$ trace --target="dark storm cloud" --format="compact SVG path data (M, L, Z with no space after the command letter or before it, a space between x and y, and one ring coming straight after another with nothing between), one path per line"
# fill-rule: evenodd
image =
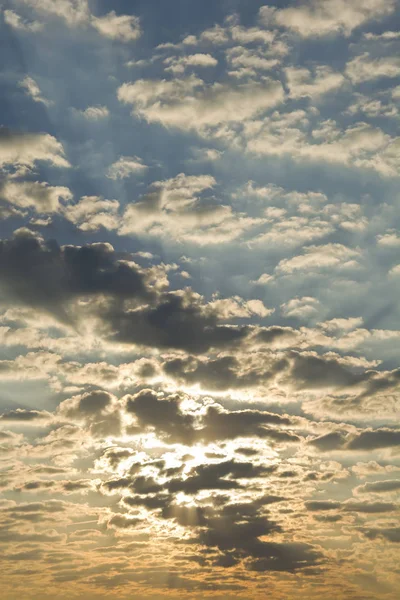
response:
M340 502L330 501L332 500L329 500L325 501L314 501L306 502L305 504L307 509L312 512L318 511L322 511L335 510L340 509L342 505Z
M83 394L83 395L61 403L58 410L64 416L68 418L79 418L96 416L97 414L102 412L110 407L114 397L109 393L104 391L96 390Z
M349 512L354 512L370 514L392 512L398 510L399 507L395 504L391 503L375 502L370 503L368 502L359 502L351 500L343 502L327 500L325 501L310 501L305 503L306 508L311 512L322 512L334 510Z
M364 398L371 395L375 385L375 380L380 382L380 390L397 385L397 378L393 372L381 374L375 371L368 371L343 364L339 357L330 355L319 356L314 352L301 352L294 350L285 350L278 352L256 352L252 355L226 355L215 358L208 358L191 356L175 358L165 361L162 366L165 373L179 382L192 385L201 384L205 389L222 390L252 387L273 381L278 377L282 383L287 384L297 390L315 390L327 388L339 389L344 388L356 388L362 385L365 390L356 401L361 403Z
M29 230L19 230L13 239L0 241L0 281L6 294L14 301L52 313L62 320L70 320L67 316L67 303L80 296L104 294L119 298L148 297L142 274L132 265L119 259L110 244L101 243L89 244L81 247L69 246L60 247L56 241L46 241L34 236Z
M364 451L392 447L400 445L400 430L394 430L385 428L381 429L363 431L350 442L347 447L351 450L362 450Z
M248 327L231 327L218 324L218 319L216 315L209 313L205 313L201 303L192 300L189 304L182 294L171 292L161 296L156 306L144 306L134 311L126 311L117 306L110 307L103 315L104 320L109 323L111 327L115 332L112 339L119 342L140 344L153 347L179 349L189 352L199 353L207 351L212 347L221 347L240 342L248 333Z
M194 420L192 416L183 414L179 407L179 398L173 396L166 399L161 399L151 390L148 389L140 391L136 396L127 398L126 407L127 412L135 415L138 421L140 427L151 427L155 428L156 432L165 435L168 440L188 444L193 443L195 435L194 427Z
M336 388L345 387L351 387L364 382L368 376L364 373L356 373L343 365L335 358L326 357L322 357L310 354L303 354L291 350L288 354L292 360L290 372L290 377L295 383L297 389L316 389L331 386Z
M361 486L357 488L357 492L368 493L368 492L379 493L392 492L400 490L400 480L383 480L385 481L368 482Z
M228 355L214 359L198 359L192 356L166 361L163 365L164 373L180 381L191 385L199 383L206 389L222 390L251 387L261 382L265 383L271 379L277 374L286 370L289 365L288 361L284 358L277 360L270 356L260 356L260 364L255 367L250 366L245 372L240 372L244 364L239 357Z
M34 423L39 425L42 424L41 422L52 419L52 415L46 411L16 409L0 415L0 421L7 422L12 422L24 424Z
M23 229L17 231L13 239L0 241L0 282L8 299L52 314L64 322L74 322L77 316L69 308L70 302L84 296L94 297L105 295L109 298L108 306L94 311L111 331L111 339L118 342L164 348L175 348L197 353L205 351L212 347L220 347L242 340L248 333L248 328L219 325L217 315L206 311L199 300L177 292L158 294L147 287L144 275L137 266L125 260L121 260L109 243L95 243L82 246L59 246L56 241L45 241L28 230ZM124 301L134 299L142 306L134 310L125 307Z
M108 522L108 527L114 527L118 529L126 529L131 528L136 526L141 520L134 518L121 514L115 514Z
M183 413L180 407L181 398L177 394L166 397L160 397L152 390L146 389L133 396L127 396L126 401L126 408L127 412L137 417L139 429L134 426L130 429L131 433L139 432L143 428L149 427L168 442L175 443L193 444L199 441L207 442L254 436L284 443L298 442L300 438L293 433L268 426L288 426L292 422L290 418L267 412L252 410L235 411L229 412L220 407L210 406L202 417L198 419L197 425L194 416Z
M325 452L335 450L346 451L344 450L361 451L366 451L386 448L395 447L400 445L400 431L386 428L362 431L356 434L345 434L341 432L334 432L308 440L308 444L315 446L320 451Z
M168 490L173 493L182 491L187 494L195 494L202 490L229 489L234 489L242 487L242 484L237 481L237 479L248 479L261 477L269 472L269 467L256 466L251 463L241 462L230 460L216 464L200 465L192 469L186 479L177 479L171 480L168 484Z
M190 539L190 543L199 543L209 549L215 549L219 551L218 555L205 555L206 561L214 566L231 567L243 561L247 569L259 571L283 571L292 572L305 567L318 564L322 558L321 554L309 544L269 542L258 538L282 532L281 526L271 520L260 512L264 504L268 504L268 498L264 497L253 502L231 503L226 504L221 507L190 507L177 505L172 503L162 511L163 518L173 519L181 525L198 531L198 536ZM282 500L274 498L273 502Z
M394 543L400 543L400 527L395 527L391 528L380 528L360 529L365 536L373 541L377 538L383 538L388 541Z
M269 438L278 442L298 442L301 438L289 432L265 427L267 425L276 425L287 426L291 424L291 419L271 413L261 411L251 410L236 411L230 412L212 406L208 408L202 420L202 429L198 430L199 437L208 441L216 441L220 439L234 439L238 437L250 437L255 436L263 438Z
M345 444L346 438L342 433L336 432L332 432L325 435L309 440L308 443L314 446L319 450L325 452L341 448Z
M218 548L225 558L225 563L221 565L229 567L245 559L247 569L259 571L283 571L292 572L298 569L317 564L322 556L311 545L298 543L282 543L263 541L258 539L281 531L281 527L258 513L258 507L253 504L231 504L226 506L218 513L207 516L207 528L202 531L199 536L199 541L208 547Z

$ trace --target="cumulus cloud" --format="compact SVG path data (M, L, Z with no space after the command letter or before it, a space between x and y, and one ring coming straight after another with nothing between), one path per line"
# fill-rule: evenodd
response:
M285 8L272 11L270 7L261 7L260 12L261 20L268 24L272 20L280 26L290 29L305 38L339 34L349 36L353 30L372 20L379 20L395 11L395 0L367 0L363 1L357 0L349 5L345 0L309 0L297 6Z
M0 198L13 205L20 208L32 208L39 213L52 213L59 212L62 207L61 202L72 200L72 193L69 188L62 186L50 186L47 182L7 180L0 185Z
M194 67L215 67L218 63L217 59L215 59L212 55L204 53L197 53L195 54L189 55L181 57L169 57L164 60L165 67L165 71L170 72L174 74L180 74L184 73L187 68Z
M400 60L397 56L380 58L371 58L367 52L352 59L346 66L346 73L353 83L357 84L366 81L377 79L384 77L391 78L395 78L399 76L400 72Z
M284 94L281 83L273 80L266 80L262 82L247 83L234 86L217 83L206 85L204 81L192 75L186 79L166 80L150 80L140 79L132 83L124 83L118 90L118 99L123 103L133 105L133 114L150 122L158 122L167 127L174 127L187 130L194 129L203 134L210 129L229 123L241 122L245 119L251 118L270 109L278 104L283 100Z
M115 11L111 11L111 12L102 17L92 17L91 24L104 36L112 39L116 39L125 42L129 42L137 40L141 34L140 21L138 17L131 15L117 15Z
M76 225L80 230L89 232L96 231L102 228L109 230L113 230L118 228L120 223L119 216L120 203L116 200L109 200L101 198L97 196L83 196L79 201L73 204L69 204L63 208L63 213L66 219Z
M105 106L98 105L96 106L90 106L85 109L80 111L75 112L80 115L86 119L90 121L95 121L103 119L108 117L110 113L108 108Z
M397 137L391 137L382 130L364 122L355 123L346 129L341 130L334 121L321 122L308 136L301 127L305 115L301 110L292 114L274 115L263 122L253 123L245 129L244 135L247 140L247 151L261 155L290 156L295 162L325 162L332 165L349 166L366 169L372 169L382 175L392 177L397 175L398 169L399 154L398 149L399 141Z
M32 78L26 75L19 85L24 88L27 95L32 98L33 101L45 104L47 106L51 104L47 99L43 97L40 89L38 83Z
M123 215L119 231L120 235L137 234L144 234L161 237L179 234L179 239L202 245L207 244L217 244L222 241L229 241L238 237L245 231L260 223L260 220L251 218L241 213L235 213L231 207L217 202L215 198L207 198L204 193L213 188L217 183L214 177L209 175L188 176L181 172L176 177L163 181L153 183L148 193L134 203L127 205Z
M70 165L66 158L62 144L54 137L47 133L14 133L3 128L0 131L0 166L9 165L19 165L29 167L33 167L37 161L46 161L56 167L69 167Z
M107 171L107 177L114 180L127 178L134 174L139 174L146 170L147 168L139 157L136 156L132 157L121 156L117 161L111 164Z
M70 321L72 315L68 315L68 303L81 295L106 294L113 296L131 297L147 295L143 277L134 265L117 259L113 247L109 244L94 244L81 247L67 246L61 247L55 242L46 242L39 237L35 237L29 230L20 230L12 240L0 242L0 279L2 280L4 292L15 301L23 304L50 312L62 320Z
M5 23L13 29L18 31L29 32L37 32L43 29L43 24L37 21L28 21L24 19L13 10L6 9L3 13Z
M290 93L293 98L308 97L315 98L327 93L331 93L335 90L339 88L344 84L345 80L342 74L337 72L332 71L329 67L321 66L315 68L315 74L306 68L292 67L286 67L285 72Z
M283 259L276 268L276 273L280 275L287 275L300 272L309 273L334 269L356 269L360 267L357 259L361 258L360 251L355 249L348 248L340 244L327 244L320 246L310 246L305 248L303 254L289 259Z

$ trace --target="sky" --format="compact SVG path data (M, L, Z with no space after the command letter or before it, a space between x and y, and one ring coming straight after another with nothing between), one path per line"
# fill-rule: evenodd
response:
M399 191L400 7L399 0L167 0L6 0L0 3L0 575L2 600L262 600L397 600L399 587L400 397L400 195Z

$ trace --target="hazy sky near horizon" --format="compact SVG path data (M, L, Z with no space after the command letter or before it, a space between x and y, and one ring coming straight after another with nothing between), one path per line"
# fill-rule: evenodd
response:
M398 0L310 0L266 2L262 0L5 0L0 5L0 584L2 600L131 599L290 600L397 600L399 587L400 395L400 195L399 191L400 7Z

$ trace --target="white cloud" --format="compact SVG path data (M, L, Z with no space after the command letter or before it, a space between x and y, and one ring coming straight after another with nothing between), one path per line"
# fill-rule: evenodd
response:
M203 161L201 160L208 161L215 161L219 160L224 153L214 148L193 148L193 155L197 158L194 160Z
M60 209L60 200L62 199L67 201L72 199L72 194L69 188L60 186L51 186L46 182L30 181L21 182L13 181L7 181L2 185L0 185L0 197L4 199L15 206L22 208L33 208L39 213L58 212Z
M36 21L27 21L21 18L21 16L11 10L4 10L3 14L5 23L11 27L16 30L28 32L37 32L43 29L43 24Z
M363 317L354 317L352 318L335 318L318 324L319 327L330 333L340 333L350 331L358 328L363 325Z
M14 164L32 167L36 161L47 161L57 167L69 167L70 165L66 159L62 144L52 135L45 133L11 133L6 130L0 130L0 166L10 164Z
M236 46L227 50L226 51L226 58L231 68L241 71L245 74L256 75L256 70L263 70L268 71L272 69L280 63L280 59L278 58L266 56L264 51L253 50L240 46Z
M202 192L209 190L215 186L216 182L212 176L205 175L197 176L189 176L180 174L172 179L153 183L149 192L137 202L128 205L121 220L121 225L119 231L120 235L144 235L173 238L178 242L183 241L203 245L230 241L238 237L246 230L258 224L260 220L250 218L240 213L234 213L231 207L216 203L213 198L209 199L201 197Z
M260 275L257 280L252 280L250 283L257 285L266 285L274 280L273 276L266 273L264 273Z
M400 36L400 31L386 31L381 34L375 34L370 32L364 33L364 35L365 39L370 40L389 41L397 40Z
M130 15L117 15L114 10L102 17L92 17L91 24L104 36L113 39L117 39L123 42L128 42L137 40L141 34L140 21L138 17Z
M332 243L320 246L311 246L304 248L303 254L287 259L281 260L275 270L277 274L284 275L293 274L297 272L309 272L309 273L334 269L347 269L360 267L357 261L361 256L361 252L357 249L352 249L338 243Z
M397 232L398 231L393 230L388 232L384 234L379 235L376 237L378 245L385 248L400 248L400 237Z
M96 121L105 118L109 116L109 110L106 106L99 105L95 106L89 106L84 110L80 111L76 110L75 112L86 119Z
M150 122L159 122L167 127L176 127L182 129L194 129L201 133L218 126L229 123L241 122L264 112L282 101L284 96L283 88L280 82L269 80L234 86L218 83L207 85L200 79L192 76L182 80L139 80L133 83L125 83L118 90L118 97L121 102L133 105L133 114Z
M391 56L380 58L371 58L368 52L365 53L356 57L347 63L346 68L346 73L353 83L359 83L384 77L393 78L400 76L400 58L396 56Z
M84 196L75 204L70 204L64 208L64 214L65 218L76 225L80 230L90 232L97 231L102 227L109 230L113 230L118 228L120 220L118 214L120 206L118 200L107 200L97 196Z
M290 123L288 115L272 115L271 118L258 123L251 123L245 130L245 134L248 139L247 148L251 152L281 156L290 155L293 160L302 161L325 162L375 170L384 176L398 176L400 164L400 138L393 138L380 129L364 122L356 123L344 130L339 129L335 123L331 121L320 123L318 128L314 129L310 136L294 123Z
M107 177L114 180L121 179L129 177L133 174L141 173L147 169L147 166L143 164L142 160L138 156L131 157L121 156L118 160L111 165L110 166L107 171Z
M290 7L274 11L269 6L260 8L260 17L268 26L272 21L281 26L294 31L302 37L318 37L333 34L342 34L349 36L354 29L371 20L378 20L394 12L397 0L354 0L350 2L346 0L310 0L295 7Z
M41 91L37 83L33 78L27 76L18 84L26 90L26 94L31 97L33 101L45 104L48 106L52 103L42 96Z
M325 66L318 66L315 70L315 76L308 68L286 67L285 72L291 97L295 98L304 97L316 97L332 91L342 86L345 81L345 79L341 73L335 72L329 67Z
M245 300L238 296L230 298L224 298L213 300L212 302L208 303L206 309L217 314L220 319L226 320L238 318L249 318L256 316L263 318L270 316L275 310L267 308L261 300L254 299L252 300Z
M283 315L287 317L293 317L301 319L304 318L308 318L314 316L318 311L320 303L316 298L310 297L306 296L308 297L294 298L285 303L283 303L280 307Z
M129 42L137 40L141 34L140 22L139 18L133 15L117 15L114 10L101 17L97 17L91 14L89 6L88 0L16 0L20 3L28 6L45 17L56 17L64 20L67 25L71 27L82 26L91 26L97 30L102 36L124 42ZM6 17L12 21L11 25L21 28L21 21L15 13Z
M182 74L187 67L213 67L217 65L218 61L212 55L203 53L198 53L186 56L177 58L178 57L169 57L164 60L164 64L168 66L164 70L176 74Z
M29 6L37 12L52 16L58 17L63 19L70 25L75 25L83 23L87 21L90 15L87 0L19 0L17 1Z
M393 266L389 271L388 273L390 277L396 277L396 278L400 276L400 264Z

